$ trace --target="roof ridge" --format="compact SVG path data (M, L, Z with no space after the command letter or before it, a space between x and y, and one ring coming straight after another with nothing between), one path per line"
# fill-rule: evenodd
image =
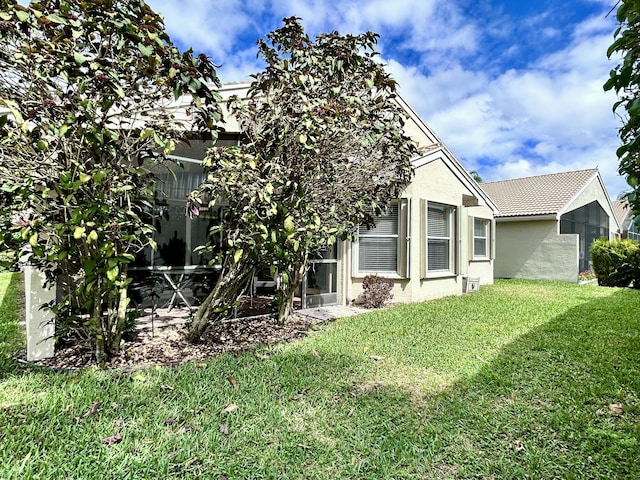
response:
M525 177L480 184L497 205L500 212L497 217L535 216L546 215L559 215L578 194L599 176L598 168L594 168Z
M576 170L552 173L533 175L528 176L509 179L498 180L490 182L483 182L483 184L494 184L504 182L509 182L517 180L521 180L552 176L565 175L570 174L574 174L582 172L592 172L594 173L598 171L597 167L592 168Z

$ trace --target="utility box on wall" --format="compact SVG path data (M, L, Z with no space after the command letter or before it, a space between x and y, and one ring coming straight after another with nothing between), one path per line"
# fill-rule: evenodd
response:
M479 289L480 282L480 278L478 277L463 277L463 292L466 293L470 293L477 292Z

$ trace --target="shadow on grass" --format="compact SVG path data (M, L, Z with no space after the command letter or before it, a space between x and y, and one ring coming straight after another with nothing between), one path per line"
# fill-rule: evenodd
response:
M104 478L105 472L137 478L279 478L387 478L402 479L431 478L581 478L640 478L640 397L640 320L637 315L640 294L618 291L607 297L586 301L504 346L492 362L478 361L483 365L476 374L445 387L440 393L418 392L404 381L396 385L377 380L385 361L342 344L332 347L313 338L283 347L265 347L244 355L225 355L205 363L150 370L135 374L93 371L71 378L59 375L33 376L29 393L14 408L25 418L14 421L9 410L0 416L0 431L11 432L0 455L0 474L4 465L17 465L30 454L31 464L11 467L9 478L22 476ZM117 445L105 446L99 440L116 433L123 438ZM60 440L60 431L74 434Z
M24 310L22 291L22 287L21 274L17 272L0 272L2 276L2 284L8 277L8 283L0 301L0 380L9 373L15 371L16 364L12 357L18 349L25 347L25 334L19 323Z
M441 442L439 453L443 461L431 465L438 478L603 478L640 478L640 341L640 292L618 291L610 296L579 305L503 347L495 360L486 364L470 379L460 381L439 395L426 399L425 418L433 437Z

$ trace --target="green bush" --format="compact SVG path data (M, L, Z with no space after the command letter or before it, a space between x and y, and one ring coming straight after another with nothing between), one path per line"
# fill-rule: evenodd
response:
M634 288L640 288L640 246L636 241L627 239L618 239L611 241L604 238L594 240L591 246L591 255L593 264L593 268L597 276L599 285L617 287L628 287L632 284Z

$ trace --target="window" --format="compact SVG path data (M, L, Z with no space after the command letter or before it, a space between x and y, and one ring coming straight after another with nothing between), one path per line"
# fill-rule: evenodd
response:
M490 221L486 219L473 217L473 259L484 258L489 258L489 239Z
M453 226L454 222L455 208L449 206L429 203L427 207L427 256L426 260L427 266L427 273L431 273L454 272L454 255Z
M375 226L369 228L361 226L358 231L358 241L353 245L354 271L357 275L364 275L372 273L387 275L389 274L403 276L407 275L408 214L409 206L408 199L403 199L392 202L388 209L380 215L374 217Z
M399 225L398 204L394 203L382 214L375 217L375 226L370 228L364 227L359 227L358 271L365 273L394 273L397 271L398 255L398 241Z

